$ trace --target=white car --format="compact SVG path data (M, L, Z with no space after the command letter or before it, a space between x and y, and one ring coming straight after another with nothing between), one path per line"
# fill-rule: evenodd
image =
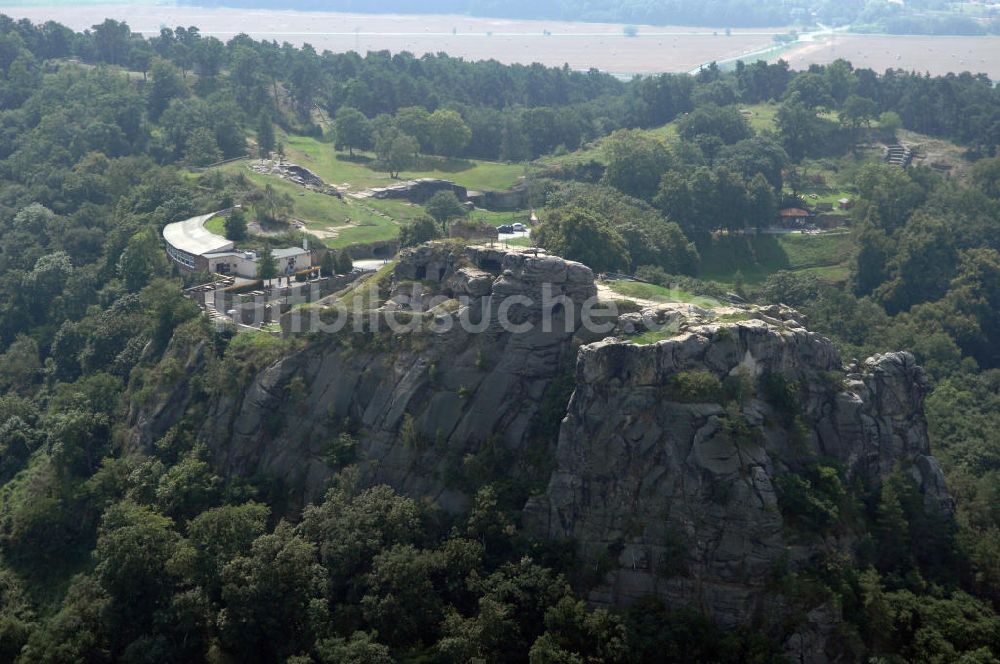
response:
M525 232L527 229L524 224L520 223L515 223L514 225L513 223L513 228L514 232Z

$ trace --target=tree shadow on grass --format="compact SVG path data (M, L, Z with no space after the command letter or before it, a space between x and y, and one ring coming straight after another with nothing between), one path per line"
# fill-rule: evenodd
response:
M437 171L449 173L458 173L467 171L475 168L476 164L468 160L456 158L451 158L432 156L422 156L415 166L414 170L423 171Z
M464 159L435 156L421 155L411 167L405 170L409 171L422 172L435 171L447 173L461 173L475 168L477 163ZM347 154L337 154L335 158L339 161L365 166L374 169L375 159L368 155L357 153L353 157Z
M751 283L763 282L769 274L781 270L788 270L791 266L789 256L776 235L747 233L712 237L710 241L698 247L702 259L700 273L701 277L730 281L734 279L738 273L741 278Z
M365 155L359 153L352 156L348 154L336 154L335 158L338 161L364 165L370 165L374 160L371 156Z

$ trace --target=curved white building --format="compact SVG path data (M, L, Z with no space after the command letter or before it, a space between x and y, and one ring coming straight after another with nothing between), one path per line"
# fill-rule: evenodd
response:
M218 273L255 279L259 254L254 251L236 251L234 242L205 228L205 223L213 217L226 211L218 211L169 224L164 228L163 233L168 256L184 271ZM311 267L311 257L308 246L272 250L280 275L288 275Z
M214 212L169 224L163 229L163 237L166 242L168 255L184 269L191 271L209 271L207 260L198 260L210 254L232 251L236 243L205 229L205 222L221 212Z

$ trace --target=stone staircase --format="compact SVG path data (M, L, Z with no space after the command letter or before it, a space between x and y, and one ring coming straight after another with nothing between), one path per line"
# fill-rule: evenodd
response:
M911 164L914 155L912 150L902 145L892 145L887 147L884 155L884 159L887 163L905 168Z

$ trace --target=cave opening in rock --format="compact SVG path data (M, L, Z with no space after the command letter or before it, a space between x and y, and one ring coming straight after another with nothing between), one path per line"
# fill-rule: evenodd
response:
M502 266L499 260L487 259L483 259L479 265L480 269L489 272L496 274L500 274Z

